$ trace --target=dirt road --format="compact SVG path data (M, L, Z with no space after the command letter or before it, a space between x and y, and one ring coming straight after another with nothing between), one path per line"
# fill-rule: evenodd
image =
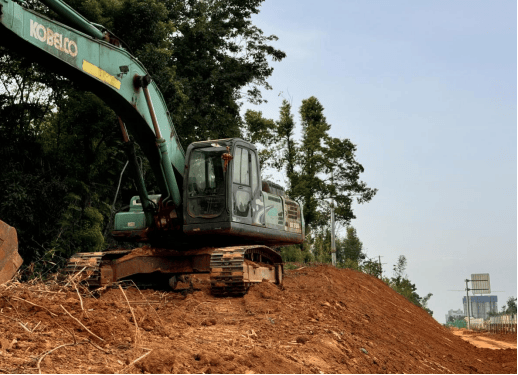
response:
M108 289L95 298L79 293L69 286L67 291L57 284L9 284L0 288L0 371L22 373L52 372L99 373L321 373L516 373L516 348L496 350L475 347L439 324L423 310L415 306L377 279L355 271L321 266L286 272L283 289L265 282L255 286L243 298L216 298L210 295L208 279L196 278L194 294L131 289Z
M516 333L514 334L505 335L503 334L497 335L484 332L476 332L464 330L452 330L452 333L457 336L477 347L481 348L498 349L517 349Z

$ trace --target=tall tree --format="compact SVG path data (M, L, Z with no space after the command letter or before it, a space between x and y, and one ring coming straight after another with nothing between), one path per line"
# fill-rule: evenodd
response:
M366 254L363 251L363 244L360 240L354 227L348 226L346 230L347 231L347 235L345 239L336 241L336 247L337 263L344 263L348 259L359 264L366 258Z
M291 104L283 99L279 120L275 122L275 130L272 129L273 121L262 117L260 112L248 111L245 117L250 140L261 143L265 150L262 154L263 163L287 174L288 192L291 197L302 203L307 234L312 229L329 225L330 215L325 200L332 197L336 203L335 216L337 223L347 226L355 217L352 206L355 198L357 203L367 203L376 195L377 189L370 188L359 178L364 168L355 158L356 146L348 139L333 138L329 134L330 127L323 113L324 107L315 96L304 100L299 110L302 128L302 139L297 142L294 138L295 123L291 111Z
M320 173L326 165L326 156L325 141L328 137L328 132L330 128L323 113L324 108L318 100L314 96L302 101L299 111L301 116L302 136L297 156L298 162L298 169L295 179L295 183L292 189L294 196L302 201L304 208L304 217L307 229L313 224L321 225L322 221L318 209L322 205L321 200L327 197L325 184Z
M176 74L187 99L180 112L174 112L174 119L180 135L186 143L202 139L241 136L242 119L239 112L242 101L246 100L258 104L262 102L261 88L270 89L267 79L274 71L267 60L280 61L285 57L285 53L273 47L270 43L276 41L277 37L273 35L267 36L251 20L252 15L257 14L263 0L209 0L205 1L191 0L165 0L177 32L170 37L174 47L171 63L176 67ZM178 107L178 99L174 96L167 100L171 109Z
M346 225L355 218L352 207L353 198L357 196L357 203L364 203L370 201L378 190L370 188L360 180L360 174L365 170L355 159L356 146L349 140L330 137L328 133L331 127L327 122L323 113L324 107L314 96L303 101L299 111L301 116L302 132L302 139L297 150L296 163L293 174L291 190L295 198L299 199L304 204L304 216L307 230L313 226L327 225L329 220L324 202L326 198L332 197L336 203L335 217L337 222Z
M262 116L262 112L259 111L247 110L244 117L244 137L253 144L262 146L258 153L259 157L260 163L263 168L274 165L275 155L277 150L274 146L276 143L276 139L275 135L276 125L273 119L267 119Z
M295 171L297 148L297 143L294 138L295 123L291 109L291 104L285 99L284 99L280 108L279 120L277 122L277 135L280 143L278 148L281 150L281 154L274 166L279 170L285 168L286 175L289 183L288 190L291 194L292 187L296 184L295 179Z

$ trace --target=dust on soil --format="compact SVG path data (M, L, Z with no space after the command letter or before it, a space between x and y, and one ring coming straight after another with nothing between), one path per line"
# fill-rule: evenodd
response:
M107 289L98 297L79 295L75 288L60 289L59 285L11 283L0 287L0 371L16 373L38 373L38 365L44 373L325 373L516 373L517 350L513 349L492 350L475 347L441 325L423 310L410 303L378 279L355 271L321 266L286 272L283 289L266 282L253 286L245 297L238 298L216 298L210 294L208 277L195 276L193 293L187 295L186 290L167 292L130 288L125 290L131 309L120 289Z

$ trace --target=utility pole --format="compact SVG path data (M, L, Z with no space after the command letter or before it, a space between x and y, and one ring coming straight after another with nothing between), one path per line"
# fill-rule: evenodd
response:
M334 199L331 204L331 247L332 265L336 267L336 254L335 235L335 228L334 207Z
M335 227L334 206L334 199L335 198L331 197L331 247L332 264L335 268L336 266L336 254L335 235ZM334 184L333 173L331 170L331 181L334 186Z
M465 280L466 284L466 300L468 316L468 331L470 328L470 312L469 293L468 282L471 281L467 279Z

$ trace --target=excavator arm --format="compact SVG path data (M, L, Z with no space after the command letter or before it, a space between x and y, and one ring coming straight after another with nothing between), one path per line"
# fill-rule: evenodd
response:
M142 64L115 41L108 32L102 32L71 8L59 0L41 0L76 28L73 28L48 18L21 5L23 1L0 0L0 43L42 65L54 72L76 82L102 99L123 121L123 133L125 125L150 162L163 197L163 201L173 203L177 210L181 212L181 200L180 187L184 172L185 156L161 93ZM141 197L144 202L148 197Z

